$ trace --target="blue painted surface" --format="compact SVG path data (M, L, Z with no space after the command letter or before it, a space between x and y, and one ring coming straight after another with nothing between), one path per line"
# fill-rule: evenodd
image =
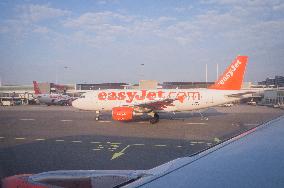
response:
M184 158L185 162L178 161L176 162L182 165L175 164L175 169L171 168L154 177L144 178L129 185L130 187L134 186L151 187L232 187L284 187L284 116L279 118L260 127L255 131L239 139L234 139L229 142L219 146L212 152L205 152L196 157L191 160Z

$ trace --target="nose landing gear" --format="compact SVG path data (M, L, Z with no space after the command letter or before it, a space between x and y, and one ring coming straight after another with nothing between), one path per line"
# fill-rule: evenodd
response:
M100 111L96 111L96 115L95 120L97 121L101 120L100 113Z

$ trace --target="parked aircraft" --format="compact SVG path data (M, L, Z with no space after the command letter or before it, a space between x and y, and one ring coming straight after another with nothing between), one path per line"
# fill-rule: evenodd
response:
M78 99L72 102L73 107L84 110L92 110L96 111L96 120L100 120L100 111L112 111L112 119L120 121L129 121L146 115L151 117L149 122L153 124L159 122L159 117L158 113L163 112L175 112L196 110L210 107L232 102L237 100L252 92L241 90L244 74L248 59L248 56L238 56L226 70L224 73L213 85L206 89L168 89L146 90L101 90L89 92L84 94Z
M42 94L38 85L36 81L33 81L35 96L39 101L40 103L50 105L69 105L69 103L71 103L72 98L70 96L61 94Z

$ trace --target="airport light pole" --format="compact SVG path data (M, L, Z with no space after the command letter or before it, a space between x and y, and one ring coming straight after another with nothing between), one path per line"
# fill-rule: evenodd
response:
M61 61L57 61L56 64L56 71L55 69L56 73L56 79L55 83L58 84L58 63Z
M63 67L65 71L71 70L71 67L67 66L65 66Z
M207 73L208 75L207 67L207 63L206 65L205 72L206 76L205 74L206 80L206 84L208 82L208 78Z
M57 67L56 69L56 79L55 83L58 84L58 80Z
M143 80L144 76L143 71L144 73L144 65L146 64L142 63L140 64L141 66L141 76L140 80Z
M216 80L218 80L219 76L219 67L218 62L216 66L216 70L217 74L216 72L217 76L216 74Z

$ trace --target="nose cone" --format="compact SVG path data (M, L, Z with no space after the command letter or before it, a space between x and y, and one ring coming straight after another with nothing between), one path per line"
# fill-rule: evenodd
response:
M80 98L78 99L77 99L72 102L72 106L75 108L83 110L94 110L95 108L94 103L88 99L84 98Z
M75 108L81 109L81 106L80 99L77 99L72 102L72 106Z

